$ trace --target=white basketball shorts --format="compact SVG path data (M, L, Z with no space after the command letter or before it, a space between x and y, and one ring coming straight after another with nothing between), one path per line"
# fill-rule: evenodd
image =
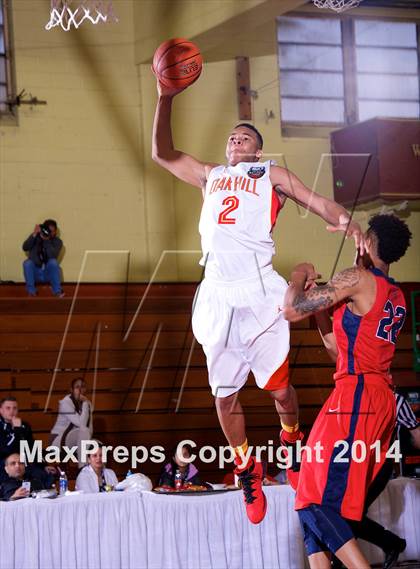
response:
M193 305L192 325L194 334L206 354L210 385L214 396L226 397L238 391L246 382L250 371L253 372L257 385L261 388L272 389L281 388L271 380L276 371L283 365L283 386L287 385L289 343L290 339L289 324L284 318L281 311L288 283L270 267L256 278L229 283L204 279L197 290Z

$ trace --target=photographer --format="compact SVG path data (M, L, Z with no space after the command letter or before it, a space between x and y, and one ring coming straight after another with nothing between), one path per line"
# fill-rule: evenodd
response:
M57 224L55 220L47 219L41 224L35 226L34 231L24 242L22 247L25 252L28 252L28 258L23 264L23 268L27 291L30 296L36 296L37 292L35 286L37 282L45 283L49 282L54 295L58 297L64 296L61 287L60 270L57 258L61 250L63 244L60 238L57 237Z

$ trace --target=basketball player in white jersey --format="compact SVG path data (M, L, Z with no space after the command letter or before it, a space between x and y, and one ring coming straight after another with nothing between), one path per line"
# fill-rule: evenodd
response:
M203 257L201 262L205 267L205 277L196 294L193 310L193 332L206 354L209 379L220 423L226 437L235 452L236 473L242 482L247 514L251 522L259 523L265 515L266 501L262 488L263 466L249 453L243 412L237 394L252 371L259 387L270 392L281 420L281 442L291 446L303 437L298 424L296 394L288 379L289 327L281 312L284 295L287 287L287 282L272 269L272 257L275 251L271 233L278 213L288 197L316 214L330 224L331 231L344 231L355 238L356 246L362 250L364 245L360 227L340 205L311 191L292 173L267 161L261 163L263 141L261 135L252 125L242 124L235 127L228 138L226 149L227 165L202 162L174 148L171 127L172 98L181 91L166 87L158 82L159 95L153 129L153 159L181 180L199 188L204 198L199 227L202 241Z

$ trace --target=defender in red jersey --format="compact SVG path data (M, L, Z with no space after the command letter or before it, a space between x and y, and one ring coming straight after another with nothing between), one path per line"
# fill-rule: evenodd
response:
M336 359L335 388L319 413L306 444L312 450L317 443L322 445L321 461L315 461L313 453L306 452L302 461L297 489L296 506L298 510L311 567L319 569L331 567L326 551L332 551L347 567L368 568L368 563L358 548L349 525L344 518L358 521L362 518L367 491L384 462L395 424L395 400L391 387L392 381L389 371L398 335L404 323L406 308L404 297L398 285L388 276L390 264L403 256L410 242L411 234L406 224L393 215L377 215L370 220L366 238L369 256L365 255L357 265L336 275L324 286L310 287L317 275L312 264L304 263L297 266L292 273L290 286L286 294L284 313L287 320L296 321L335 305L332 333L326 333L323 339L327 348Z

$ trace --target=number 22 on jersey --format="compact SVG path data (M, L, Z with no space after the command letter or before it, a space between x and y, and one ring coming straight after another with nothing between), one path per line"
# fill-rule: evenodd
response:
M218 221L219 224L236 224L236 217L230 217L229 214L230 214L239 207L239 201L238 197L234 196L230 196L223 199L222 205L228 206L219 214Z
M393 303L389 299L382 310L388 314L380 320L376 334L377 337L389 342L395 345L398 334L404 323L406 314L405 308L401 306L394 307Z

